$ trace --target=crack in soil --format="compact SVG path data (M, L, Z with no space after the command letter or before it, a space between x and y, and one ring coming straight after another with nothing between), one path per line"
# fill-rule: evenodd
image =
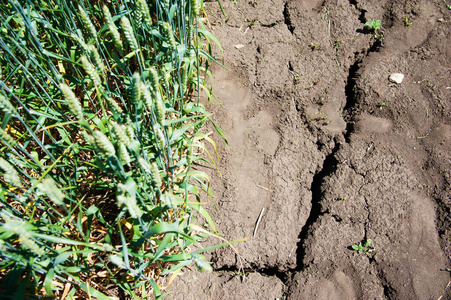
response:
M284 7L283 13L284 17L284 22L286 25L291 34L294 34L294 30L295 28L293 24L292 23L290 14L288 6L288 2L285 2Z
M383 271L379 266L377 262L373 259L374 260L370 262L375 264L378 276L380 283L383 288L383 292L386 299L396 299L396 291L390 284L385 275Z
M301 270L307 267L303 261L305 254L305 249L304 244L309 234L310 229L320 216L327 214L330 211L321 211L321 203L323 192L321 187L324 179L335 172L338 164L338 161L335 156L339 149L341 143L334 137L335 146L333 150L325 157L322 168L314 175L311 185L312 198L310 214L299 235L297 255L297 265L296 270ZM346 121L346 128L343 136L346 142L349 143L351 134L354 130L354 121L357 114L357 102L358 96L355 90L355 87L362 61L372 52L377 51L381 45L380 41L376 40L366 49L355 53L355 59L353 64L349 67L348 72L347 80L345 88L346 103L343 110L348 117ZM364 18L365 10L357 7L357 1L350 1L361 13L359 18ZM286 2L284 13L285 16L289 15ZM332 215L338 223L342 220L335 215ZM366 239L366 231L367 223L365 223L365 234L364 238ZM369 217L369 210L367 209L368 212L367 221Z
M335 140L335 146L331 153L327 155L323 162L323 165L320 171L317 172L314 176L311 184L311 188L312 196L310 214L299 235L298 249L297 254L297 266L296 270L301 270L308 266L303 264L303 259L305 255L305 250L304 243L307 238L309 234L309 230L313 224L317 221L319 217L329 212L328 211L322 212L321 209L321 201L323 192L321 187L324 179L331 174L336 171L336 169L338 162L335 155L339 149L340 143Z
M290 274L294 272L294 270L283 271L279 271L277 267L271 266L263 268L256 268L252 267L244 268L239 268L235 266L225 266L214 270L215 272L219 272L232 273L236 275L240 275L242 276L251 273L257 273L264 276L271 277L277 277L285 285L290 276Z
M362 63L364 59L368 57L371 52L377 52L382 45L380 40L376 40L365 50L358 52L354 53L355 57L354 62L348 70L347 83L346 81L345 89L346 103L343 109L343 115L345 115L346 127L345 131L343 135L347 143L349 143L351 133L354 131L354 121L357 114L357 100L359 96L355 90L355 87L357 80L360 76L359 71Z
M366 15L367 10L359 7L359 4L357 0L349 0L349 3L355 7L360 13L358 20L363 24L366 22L366 18L365 13Z
M259 22L260 26L267 28L272 28L276 26L278 23L279 25L280 20L276 20L278 21L268 24L266 24Z
M354 89L358 75L357 73L360 68L360 64L362 60L356 59L354 63L349 67L347 81L345 88L346 104L343 109L347 116L351 116L352 110L356 105L357 103L357 98ZM350 136L354 129L354 123L349 118L346 123L346 127L344 137L347 143L349 143Z

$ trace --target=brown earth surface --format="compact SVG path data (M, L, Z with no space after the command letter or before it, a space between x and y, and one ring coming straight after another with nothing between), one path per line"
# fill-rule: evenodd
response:
M248 241L234 245L241 257L230 247L217 250L208 255L216 271L210 275L188 270L167 289L169 299L440 299L450 299L451 227L451 71L451 11L444 0L290 0L228 0L222 2L227 17L222 16L218 3L205 3L210 29L224 48L224 63L228 70L217 66L213 69L213 92L222 104L212 103L213 118L223 130L229 142L229 148L217 135L222 175L210 170L215 201L207 204L218 229L229 240L250 237ZM351 247L370 238L375 251L360 254ZM371 19L383 21L378 36L364 29L364 23ZM399 85L388 80L391 73L401 73L406 76ZM255 236L256 221L264 208Z

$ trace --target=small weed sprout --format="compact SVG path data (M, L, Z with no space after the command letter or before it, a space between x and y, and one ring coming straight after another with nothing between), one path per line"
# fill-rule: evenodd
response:
M317 43L312 42L312 43L309 44L309 46L313 52L315 50L318 48L319 44Z
M384 108L382 107L387 107L387 104L385 102L381 101L378 105L379 109L381 110Z
M364 28L365 28L369 30L375 34L374 37L375 39L380 40L381 40L383 36L378 32L381 28L381 20L370 20L372 21L368 21L364 24Z
M367 21L364 25L364 27L374 32L377 32L381 27L381 20L370 20L372 21Z
M409 22L409 17L406 15L405 14L402 18L402 20L404 24L404 25L408 27L412 25L412 22Z
M364 254L368 256L368 257L372 257L375 250L374 247L371 246L372 241L371 239L367 239L364 243L360 242L359 244L355 244L351 246L353 250L354 250L360 254Z
M325 100L324 96L319 96L316 102L317 102L317 104L322 106L326 104L326 100Z
M292 72L293 82L294 84L298 84L300 81L300 75L294 72Z
M336 40L333 44L333 47L336 48L340 47L343 43L344 42L340 39Z

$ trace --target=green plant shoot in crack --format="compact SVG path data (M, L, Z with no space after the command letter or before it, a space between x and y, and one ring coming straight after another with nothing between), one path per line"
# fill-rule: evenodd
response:
M351 246L353 250L354 250L358 252L358 254L365 254L369 257L372 257L373 253L376 250L371 245L372 242L371 239L367 239L364 243L360 242L359 244L355 244Z
M374 38L379 40L382 39L382 34L378 33L381 28L381 20L376 20L372 19L374 20L368 21L364 24L364 28L368 29L369 30L374 33Z

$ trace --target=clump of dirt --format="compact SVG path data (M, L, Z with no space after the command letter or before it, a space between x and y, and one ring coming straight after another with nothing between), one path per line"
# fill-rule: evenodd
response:
M229 240L250 237L248 241L235 245L245 262L230 248L219 249L209 256L219 272L208 275L189 272L171 286L172 299L208 298L221 299L275 299L436 299L449 295L451 244L450 225L451 190L450 186L451 154L450 51L450 10L442 0L378 1L333 0L317 1L283 1L279 0L249 1L237 0L222 3L228 17L223 17L217 2L206 5L212 29L224 48L224 60L228 70L218 67L213 70L215 95L222 104L212 103L214 118L226 134L230 147L217 138L221 156L221 175L211 171L212 185L216 198L210 209L218 228ZM382 28L375 33L364 27L364 22L382 19ZM351 246L371 240L371 247L358 253ZM388 77L395 72L405 74L402 83L392 83ZM257 229L257 219L264 211Z

